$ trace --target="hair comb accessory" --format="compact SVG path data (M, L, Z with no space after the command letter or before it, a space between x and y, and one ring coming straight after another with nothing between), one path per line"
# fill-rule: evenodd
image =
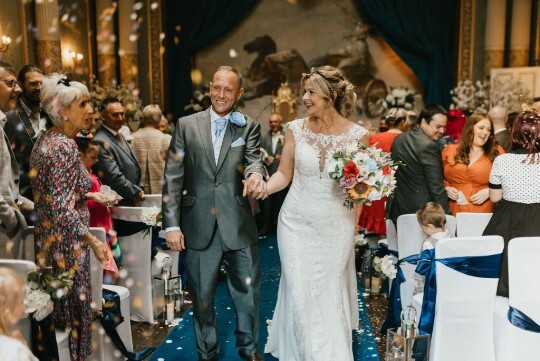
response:
M80 131L76 133L76 137L78 138L91 140L92 138L93 140L93 134L89 132L82 132Z
M58 85L62 84L68 87L70 86L70 80L67 78L62 78L57 82L57 86Z

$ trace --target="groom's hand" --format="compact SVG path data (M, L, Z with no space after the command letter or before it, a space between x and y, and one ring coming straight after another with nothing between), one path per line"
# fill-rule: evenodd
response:
M166 242L168 247L172 250L177 251L181 251L185 249L184 237L183 233L179 230L174 230L166 233Z
M243 181L244 185L243 194L244 197L249 194L252 198L257 199L262 199L266 192L266 184L263 179L261 175L257 173L251 173L247 180Z

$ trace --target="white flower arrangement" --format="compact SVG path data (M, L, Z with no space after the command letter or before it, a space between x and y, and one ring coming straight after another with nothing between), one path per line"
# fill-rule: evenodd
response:
M449 109L459 109L469 113L477 112L482 113L487 113L489 109L490 95L490 87L488 81L478 81L474 82L471 80L461 80L450 93L452 96L452 102Z
M54 275L51 268L45 268L40 271L33 271L28 274L25 287L26 293L24 303L28 314L33 314L34 319L41 321L51 314L54 309L54 302L59 300L70 292L73 282L68 271Z
M141 221L147 225L154 227L161 227L162 223L162 212L161 208L156 206L151 206L153 207L145 207L143 208L141 217Z
M525 87L521 82L512 80L505 80L495 79L491 91L490 99L493 106L498 105L504 107L510 112L521 112L521 104L529 101L529 96L530 90Z
M394 262L393 256L387 255L381 258L379 257L373 257L373 266L374 270L380 273L385 277L392 279L396 277L397 271Z
M29 315L33 313L34 320L40 321L46 318L54 309L54 304L49 294L45 292L40 289L32 289L27 285L25 286L26 294L25 299L26 311Z
M357 234L354 238L354 242L355 246L360 247L364 246L368 244L368 240L365 238L364 234Z
M385 109L398 108L403 108L407 110L411 110L414 109L414 105L415 97L417 93L407 88L408 87L396 87L398 88L391 87L389 92L387 96L383 99L379 99L377 102L378 105L382 105Z

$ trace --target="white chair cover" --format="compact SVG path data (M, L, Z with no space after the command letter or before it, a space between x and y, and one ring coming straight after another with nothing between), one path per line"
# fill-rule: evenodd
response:
M485 278L469 276L437 262L437 289L435 317L430 353L430 359L438 361L495 361L495 354L493 331L493 315L498 278ZM501 253L503 249L503 239L499 236L481 236L479 237L467 237L451 238L439 241L435 248L436 258L442 259L451 257L482 256ZM421 301L423 294L415 296L414 307L421 307Z
M509 298L497 296L494 318L494 332L496 357L497 361L532 360L540 357L537 349L540 344L540 334L523 330L511 324L508 320L507 316L509 305L518 309L534 320L538 324L540 324L540 274L537 269L540 250L540 237L525 237L512 239L509 243L508 250L509 284Z
M456 215L457 228L456 232L456 236L459 237L482 236L484 230L491 219L492 213L476 213L458 212Z
M397 232L396 227L393 222L394 221L388 220L386 220L386 235L387 243L389 250L398 251Z
M408 214L398 217L397 224L397 239L399 260L414 254L419 254L424 240L426 237L418 223L416 214ZM404 262L401 267L406 280L401 284L401 302L403 307L410 305L414 289L414 273L416 266ZM456 225L456 219L450 215L446 215L446 229L453 235L455 235Z
M127 271L127 275L120 278L120 285L124 286L130 291L131 299L131 320L139 322L154 322L154 313L159 310L154 310L153 297L162 297L162 294L157 294L153 290L153 276L160 273L164 258L169 256L159 251L152 263L150 258L151 246L151 233L142 231L125 237L117 237L121 247L123 255L123 269ZM141 217L144 207L111 207L112 218L134 222L141 222Z
M34 230L34 226L29 226L24 232L23 230L22 239L22 245L23 249L22 254L23 259L35 262L35 245Z
M161 208L162 204L162 194L147 194L149 195L145 195L145 197L141 205L143 207L149 207L156 206L160 208Z
M103 285L103 288L118 293L120 297L120 307L121 313L124 318L124 321L116 327L116 329L125 346L128 351L133 351L133 346L130 317L130 293L128 289L124 287L112 285ZM125 359L116 348L107 335L103 332L99 332L98 342L103 352L103 357L101 360L106 361L120 359Z

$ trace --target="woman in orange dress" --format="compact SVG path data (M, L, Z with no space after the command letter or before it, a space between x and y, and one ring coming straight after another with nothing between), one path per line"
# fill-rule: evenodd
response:
M489 200L489 177L494 158L505 151L497 143L494 137L493 125L486 114L475 113L470 116L463 129L460 142L456 144L450 144L442 152L445 186L448 195L450 208L454 216L459 212L492 213L495 205Z
M375 146L385 152L389 153L393 142L396 137L404 131L409 130L411 126L407 120L409 112L402 108L390 108L386 116L385 120L388 130L384 132L373 134L369 140L369 146ZM385 209L386 197L383 197L381 200L373 201L371 206L364 205L359 219L358 226L362 229L381 235L386 235L386 228Z

